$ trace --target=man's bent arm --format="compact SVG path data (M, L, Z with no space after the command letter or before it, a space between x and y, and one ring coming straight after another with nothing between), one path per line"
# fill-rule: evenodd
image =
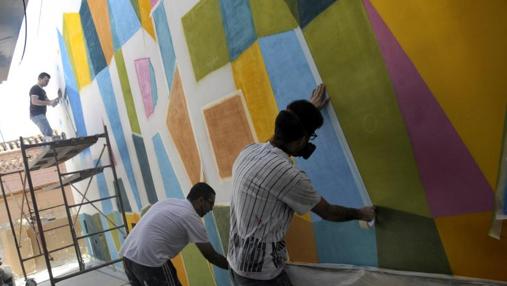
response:
M204 257L211 263L219 267L224 269L228 269L229 268L227 259L222 255L216 252L213 247L209 242L205 243L196 243L196 245Z
M323 197L319 202L312 210L315 213L321 217L326 220L338 222L353 220L360 220L371 221L375 216L375 212L374 207L365 207L357 209L344 207L342 206L329 204Z
M42 106L52 105L54 104L54 100L40 100L37 95L31 95L31 102L33 105Z

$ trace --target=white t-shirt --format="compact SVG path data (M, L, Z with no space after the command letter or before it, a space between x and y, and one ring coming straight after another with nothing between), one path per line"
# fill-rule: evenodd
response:
M308 177L300 170L294 166L287 154L269 143L263 144L252 144L243 149L237 158L233 166L233 190L230 211L230 233L227 259L231 268L238 274L251 279L266 280L274 278L282 271L287 259L287 251L284 238L295 211L301 214L308 212L320 201L321 197L314 189Z
M208 242L208 236L202 221L190 202L185 199L167 199L155 203L141 219L129 234L120 251L121 255L139 264L150 267L159 267L169 260L177 255L188 243L203 243Z

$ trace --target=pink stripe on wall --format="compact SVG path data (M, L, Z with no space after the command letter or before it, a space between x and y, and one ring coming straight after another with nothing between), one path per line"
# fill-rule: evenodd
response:
M141 93L145 114L147 118L153 113L154 109L154 105L152 99L151 77L150 68L150 58L141 58L135 60L135 65L138 82Z
M467 213L487 211L491 210L493 206L493 192L481 171L439 104L434 97L414 66L369 0L363 0L368 15L382 54L397 97L400 109L407 127L422 183L425 189L429 206L434 217L455 215Z

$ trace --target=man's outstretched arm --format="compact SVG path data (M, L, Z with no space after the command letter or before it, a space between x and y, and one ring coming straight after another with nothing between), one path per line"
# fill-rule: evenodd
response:
M353 208L350 208L338 205L329 204L323 197L319 202L312 210L315 213L324 219L329 221L342 222L342 221L357 220L371 221L375 216L375 207L365 207L357 209Z
M204 257L211 263L219 267L224 269L228 269L229 268L227 259L222 255L216 252L213 247L209 242L205 243L196 243L196 245Z

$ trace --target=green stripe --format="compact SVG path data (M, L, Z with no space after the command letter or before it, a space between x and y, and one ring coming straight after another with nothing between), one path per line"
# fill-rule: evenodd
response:
M132 131L138 134L141 134L140 128L137 116L137 112L135 106L129 82L126 68L124 58L122 53L122 49L118 49L115 53L114 56L119 77L121 85L123 96L131 128Z
M368 191L374 204L424 216L430 216L423 187L420 181L417 168L405 126L381 55L361 1L353 0L343 0L336 2L306 26L304 34L324 83L328 86L329 95Z
M182 253L185 266L189 283L190 286L215 286L215 280L211 271L209 264L203 256L198 249L195 244L189 244L183 249Z

